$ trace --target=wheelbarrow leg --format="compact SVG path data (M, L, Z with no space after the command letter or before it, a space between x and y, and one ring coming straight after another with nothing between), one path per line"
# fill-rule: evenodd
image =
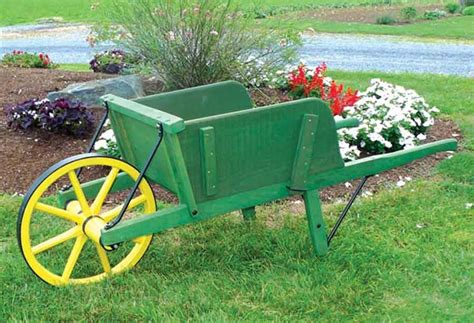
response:
M326 254L328 250L327 236L325 224L322 215L322 211L319 193L317 190L313 190L309 191L306 191L303 196L305 204L307 218L308 222L310 237L316 256L322 256Z
M248 208L241 209L244 220L248 221L250 220L254 220L256 216L256 214L255 207L248 207Z

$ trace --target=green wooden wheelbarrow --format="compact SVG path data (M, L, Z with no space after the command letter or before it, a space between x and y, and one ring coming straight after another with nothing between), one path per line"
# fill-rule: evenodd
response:
M110 94L103 97L107 112L90 145L90 152L107 117L111 120L122 160L93 153L78 155L62 161L48 169L34 184L25 197L18 220L18 237L20 248L29 266L40 278L53 285L92 282L133 267L144 254L151 240L151 235L183 225L195 223L241 209L245 220L255 216L255 206L295 195L303 195L311 240L315 254L321 256L327 253L329 244L346 214L368 177L438 152L456 150L457 144L453 139L443 140L396 152L344 163L339 150L336 129L357 126L359 121L352 119L335 122L330 110L324 102L313 98L255 108L245 88L237 82L230 81L128 100ZM363 178L336 224L329 234L324 223L318 191L322 188L359 178ZM96 248L101 269L92 275L73 270L87 241ZM51 269L42 262L42 255L69 241L74 241L72 249L67 249L65 264L58 269ZM70 224L49 238L43 234L34 234L35 230L42 232L34 223L35 213ZM157 184L178 196L179 204L157 210L150 184ZM80 181L81 170L93 167L107 168L106 176L90 181ZM104 207L107 195L127 190L126 199L114 207ZM47 197L61 177L70 182L58 192L59 202L55 204ZM112 263L111 257L123 248L127 241L132 246ZM139 216L126 216L133 213Z

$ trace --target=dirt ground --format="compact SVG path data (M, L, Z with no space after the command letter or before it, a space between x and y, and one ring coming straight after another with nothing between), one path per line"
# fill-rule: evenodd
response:
M400 15L400 11L404 6L366 6L362 7L341 8L335 8L301 11L295 14L302 18L312 18L317 20L343 22L364 23L375 24L378 17L385 16L390 16L399 19L399 23L406 23ZM423 6L415 6L419 16L422 15L427 10L432 10L437 9L444 10L443 5L427 5Z
M43 131L20 132L7 129L4 111L6 107L23 101L30 98L44 98L48 92L61 89L72 83L86 81L110 76L92 73L60 71L56 70L8 68L0 67L0 130L0 193L15 193L24 194L33 181L44 171L55 163L67 157L84 152L91 138L75 139L69 136L54 134ZM401 168L386 172L369 180L366 190L373 193L383 188L394 187L396 182L407 177L416 178L427 176L438 162L449 155L443 153L423 159ZM453 122L438 120L429 132L427 142L452 137L453 133L461 133ZM289 99L277 91L268 89L264 91L265 95L258 91L252 91L251 95L258 105L280 102ZM321 193L324 201L346 198L356 185L355 181L350 188L343 184L326 189ZM158 188L155 192L159 199L169 202L176 201L172 195Z

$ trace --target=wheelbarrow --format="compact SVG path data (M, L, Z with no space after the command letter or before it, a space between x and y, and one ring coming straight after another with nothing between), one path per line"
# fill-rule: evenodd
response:
M25 196L19 214L17 229L19 246L27 264L38 277L52 285L91 283L132 268L143 256L151 243L152 235L179 226L196 223L240 209L245 220L255 218L255 206L286 198L293 195L301 195L304 199L311 243L317 256L324 256L340 225L368 177L438 152L456 150L457 142L452 139L442 140L413 148L345 163L339 151L337 129L359 125L355 118L335 122L329 108L323 101L313 98L255 108L245 88L237 82L229 81L129 100L112 95L103 96L106 112L86 153L62 160L44 172L34 183ZM323 219L319 193L319 189L359 178L363 178L332 230L327 230ZM115 134L121 158L115 158L91 152L107 117ZM157 209L152 185L156 185L174 194L180 202ZM95 170L101 175L93 179L83 174Z

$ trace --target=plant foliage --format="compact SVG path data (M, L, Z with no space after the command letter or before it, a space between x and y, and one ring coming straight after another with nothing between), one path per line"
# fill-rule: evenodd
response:
M123 73L137 63L137 60L122 50L116 49L112 50L104 51L95 55L93 59L89 63L90 67L94 72L98 72L110 74L118 74Z
M93 126L93 115L80 101L73 101L65 98L61 98L52 102L47 99L43 100L32 99L6 109L7 115L7 126L13 129L27 130L37 128L43 129L58 133L62 133L78 137L84 137Z
M12 53L8 53L3 56L1 60L1 64L8 66L14 67L29 68L54 68L58 66L52 62L52 61L47 54L42 53L36 54L38 53L30 53L14 49Z
M386 15L387 16L382 16L377 18L376 21L377 24L386 25L391 25L397 23L397 20L394 18L390 16Z
M111 30L115 30L115 42L150 65L169 89L185 88L230 79L236 79L244 82L251 77L249 73L257 75L263 70L276 69L287 63L294 53L294 45L297 41L297 37L250 29L250 20L236 7L227 2L212 0L195 1L189 0L137 0L132 4L116 3L110 11L111 25L104 29L110 39Z

